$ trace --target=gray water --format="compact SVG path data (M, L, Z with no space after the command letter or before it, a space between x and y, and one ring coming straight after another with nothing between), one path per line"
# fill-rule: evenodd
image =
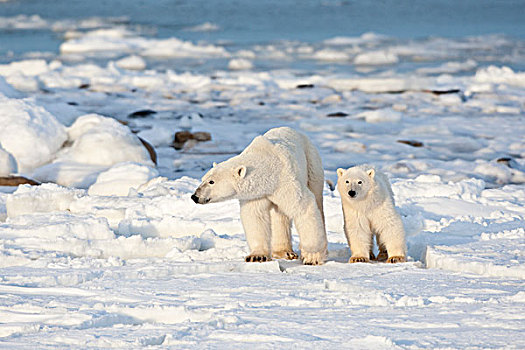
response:
M186 40L238 45L260 44L282 40L295 40L307 42L315 42L337 36L358 36L369 31L398 38L413 39L435 36L452 38L490 34L500 34L521 39L525 39L525 0L500 0L496 1L482 0L385 0L377 1L355 0L162 0L155 1L135 0L14 0L0 3L0 17L10 17L22 14L39 16L46 20L69 19L75 20L91 17L121 17L130 25L138 25L151 35L159 37L176 37ZM0 29L0 55L15 55L35 51L58 52L58 46L63 40L60 34L47 29L28 29L22 30ZM208 21L219 26L221 30L209 32L192 32L185 29Z

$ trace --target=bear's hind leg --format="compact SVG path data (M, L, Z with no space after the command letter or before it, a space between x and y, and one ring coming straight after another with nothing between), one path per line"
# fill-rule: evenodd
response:
M376 238L379 251L378 256L377 254L376 260L379 261L383 262L387 260L388 259L388 255L387 250L385 246L381 240L381 236L376 234Z
M251 253L245 258L246 262L262 262L271 260L271 249L270 245L271 235L271 221L270 214L271 202L267 199L263 198L258 200L244 201L240 201L240 214L248 245Z
M307 164L307 185L308 189L312 192L314 196L322 218L324 225L325 221L323 203L323 193L325 181L324 180L324 171L322 167L322 162L319 154L316 148L308 141L308 146L306 146L310 149L306 152Z
M298 255L292 250L291 231L291 220L274 205L273 204L270 211L271 221L271 241L272 257L279 259L283 258L290 260L297 259Z
M300 242L301 258L304 265L320 265L325 262L327 254L327 238L323 219L317 203L313 194L308 189L305 194L299 197L295 202L301 204L293 208L290 212L300 237Z

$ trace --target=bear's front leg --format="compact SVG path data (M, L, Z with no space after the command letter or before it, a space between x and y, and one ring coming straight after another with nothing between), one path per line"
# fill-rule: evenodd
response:
M349 263L364 262L369 262L370 258L370 253L372 245L372 233L370 229L368 221L364 216L353 213L348 213L348 210L345 214L345 222L344 229L352 254L349 260Z
M240 214L248 245L251 253L245 258L246 262L262 262L271 260L271 250L270 246L271 232L271 222L270 213L271 203L268 199L260 199L240 202Z
M403 224L401 218L391 203L387 203L378 213L374 213L374 218L373 223L374 229L377 233L378 242L382 251L386 251L388 257L385 259L387 263L395 263L406 262L406 251L405 234Z

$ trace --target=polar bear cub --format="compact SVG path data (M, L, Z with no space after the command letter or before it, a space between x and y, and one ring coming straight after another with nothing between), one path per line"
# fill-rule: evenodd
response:
M394 206L393 193L387 176L368 165L360 165L347 169L337 169L338 178L337 187L341 197L344 220L344 229L352 254L349 262L368 262L373 256L372 250L373 246L373 235L375 234L379 249L378 260L385 260L389 263L406 262L406 251L405 234L401 218Z
M192 196L194 202L204 204L234 199L238 199L240 203L240 214L250 252L246 258L246 262L267 261L273 257L280 258L295 259L298 255L292 250L291 235L291 222L293 221L299 234L301 255L304 264L311 265L322 264L327 256L327 240L324 223L323 202L324 173L320 156L317 150L305 135L287 127L282 127L269 130L263 135L255 138L242 153L219 164L215 164L203 177L200 185Z

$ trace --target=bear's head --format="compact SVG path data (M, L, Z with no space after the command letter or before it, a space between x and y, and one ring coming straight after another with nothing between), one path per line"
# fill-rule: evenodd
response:
M191 197L194 202L200 204L204 204L218 202L236 198L238 193L239 185L246 175L247 169L245 165L231 166L225 162L220 164L213 163L213 168L208 171L202 178L202 182Z
M358 167L353 167L346 170L341 168L337 169L338 179L337 186L341 196L350 200L354 200L358 201L366 198L369 192L374 186L375 169L371 167L364 167L356 166Z

